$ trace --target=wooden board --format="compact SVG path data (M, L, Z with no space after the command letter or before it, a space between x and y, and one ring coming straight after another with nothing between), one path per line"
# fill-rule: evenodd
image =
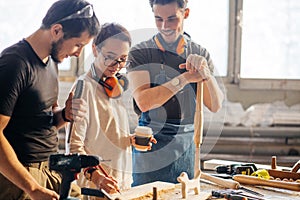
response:
M145 196L145 193L150 192L152 195L153 186L160 186L164 188L170 188L171 190L167 192L162 195L156 200L182 200L181 188L181 184L175 184L160 182L159 183L155 182L155 183L146 184L144 185L135 187L127 191L123 191L122 194L124 196L118 195L114 196L114 200L118 197L122 200L132 200L129 198L133 196L133 199L139 195ZM264 198L269 200L278 199L283 200L300 199L300 192L283 189L264 186L256 186L256 187L247 184L247 188L255 191L265 195ZM187 200L197 200L214 199L209 197L212 190L224 190L225 188L217 186L217 185L204 182L201 179L200 188L200 195L195 195L193 191L189 191ZM148 198L143 198L143 200L153 200L153 197L146 197ZM143 191L138 191L140 189ZM125 198L129 197L128 199ZM174 190L171 189L174 188Z
M130 200L153 200L153 187L156 187L158 196L157 200L172 200L182 200L181 185L182 184L176 184L158 181L155 182L138 186L131 188L130 190L124 191L120 194L111 195L111 199ZM200 194L196 195L195 195L193 190L188 191L188 200L204 200L208 199L211 195L211 192L204 191L200 191Z
M153 187L155 187L157 188L157 192L164 190L170 190L175 188L175 184L165 182L157 181L155 182L146 184L134 187L126 191L122 191L122 193L120 194L111 195L112 199L114 199L118 198L121 200L128 200L138 198L146 195L150 196L149 194L153 195Z

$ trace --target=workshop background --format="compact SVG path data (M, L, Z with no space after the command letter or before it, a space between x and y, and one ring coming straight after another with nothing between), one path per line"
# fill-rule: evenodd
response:
M300 159L300 37L300 0L189 0L188 6L191 10L189 18L185 22L185 30L193 37L191 38L209 50L215 63L217 79L226 97L222 110L214 115L205 109L204 118L204 139L201 152L201 160L221 159L270 164L272 156L277 156L277 165L290 167ZM0 51L27 36L39 27L42 19L53 0L32 0L28 1L18 0L5 1L0 0ZM112 0L105 2L97 0L90 0L94 5L95 10L101 23L116 21L129 29L135 43L150 37L156 31L152 12L147 0L130 0L126 1ZM60 65L60 105L63 106L72 85L76 78L88 70L92 60L91 47L89 44L80 57L68 59ZM135 128L137 121L137 116L133 113L131 91L127 91L124 95L124 102L128 108L130 119L131 131ZM59 134L61 151L64 151L64 129Z

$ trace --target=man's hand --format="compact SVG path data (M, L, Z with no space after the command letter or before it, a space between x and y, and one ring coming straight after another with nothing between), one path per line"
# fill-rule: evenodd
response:
M68 97L67 101L65 103L65 118L71 121L79 121L86 117L87 113L87 104L85 100L81 98L75 99L73 99L74 95L74 92L71 92Z
M179 65L179 68L182 69L186 69L190 75L186 76L189 78L189 82L198 82L202 81L209 80L211 76L211 73L208 66L206 59L202 56L195 54L190 54L187 59L185 64L183 64Z
M29 193L28 193L31 198L31 199L36 200L42 200L40 199L47 200L59 200L59 196L56 192L43 187L39 187L39 188Z

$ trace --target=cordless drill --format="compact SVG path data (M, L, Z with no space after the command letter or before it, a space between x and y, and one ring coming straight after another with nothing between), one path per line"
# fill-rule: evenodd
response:
M76 175L81 172L82 167L83 168L92 167L99 165L101 159L97 156L91 155L69 154L54 154L49 156L49 166L50 170L54 170L58 172L62 175L62 182L60 188L60 198L61 200L70 199L75 199L73 198L69 198L69 192L71 184L76 178Z

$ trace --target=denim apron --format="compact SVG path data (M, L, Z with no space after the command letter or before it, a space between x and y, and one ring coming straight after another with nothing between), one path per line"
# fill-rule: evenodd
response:
M158 181L162 181L166 182L177 183L177 178L181 172L187 172L189 178L194 178L194 158L195 148L193 140L194 131L193 130L193 125L171 125L165 124L163 129L158 130L152 126L155 133L154 136L159 143L152 145L152 150L145 152L141 152L134 149L133 152L133 180L134 178L133 186L135 186L151 182Z
M193 178L194 174L194 157L195 147L193 139L194 131L194 127L193 123L195 108L195 84L188 84L180 91L170 99L161 107L144 112L140 114L139 123L140 126L147 126L152 128L157 144L153 144L151 150L146 152L137 151L137 150L133 148L133 177L134 181L132 186L135 186L151 182L158 181L177 183L177 178L181 172L187 172L189 178ZM164 83L184 72L185 70L179 69L178 65L185 62L187 56L179 56L174 53L166 51L152 57L160 57L161 62L152 62L151 71L149 71L151 82L151 88Z

